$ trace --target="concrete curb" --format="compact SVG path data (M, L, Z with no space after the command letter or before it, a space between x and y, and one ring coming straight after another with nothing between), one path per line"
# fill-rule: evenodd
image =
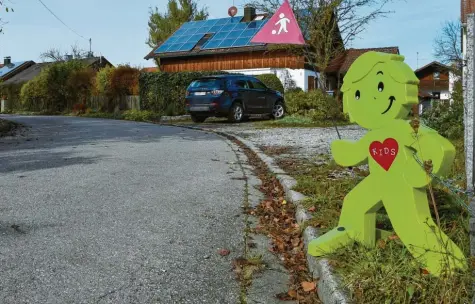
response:
M297 192L291 189L297 184L297 181L276 165L274 159L265 154L251 142L239 136L224 132L192 126L180 125L173 125L179 127L203 131L210 132L227 137L232 137L241 142L254 152L268 167L271 173L275 174L284 189L286 200L293 202L296 206L296 219L299 225L302 225L313 218L302 205L302 203L307 197L301 193ZM315 280L317 280L317 290L320 300L325 304L351 304L346 291L338 277L332 272L332 268L327 259L313 257L307 253L306 256L309 270ZM318 237L318 230L313 227L307 227L303 234L305 249L307 251L308 245L312 240Z

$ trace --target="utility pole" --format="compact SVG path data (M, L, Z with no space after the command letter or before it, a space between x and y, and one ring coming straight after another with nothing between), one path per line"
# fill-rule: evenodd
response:
M92 57L92 38L89 38L89 44L90 48L89 55L88 57Z

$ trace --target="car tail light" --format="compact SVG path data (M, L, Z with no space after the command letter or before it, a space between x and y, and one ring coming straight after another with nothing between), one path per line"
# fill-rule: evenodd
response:
M221 95L224 91L225 90L214 90L210 92L212 93L210 94L217 96Z

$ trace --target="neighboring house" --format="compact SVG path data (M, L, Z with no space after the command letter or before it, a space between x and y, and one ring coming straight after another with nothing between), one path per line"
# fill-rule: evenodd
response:
M98 71L103 68L108 66L110 67L114 67L114 65L108 61L105 57L101 56L97 57L90 57L82 59L79 60L82 61L89 67L90 67L96 71Z
M142 68L142 70L140 71L145 72L157 72L159 71L158 67L145 67L147 68Z
M272 50L265 44L253 44L249 42L269 19L266 14L257 14L254 7L245 7L244 16L189 22L185 23L169 38L150 52L144 59L160 59L160 69L165 72L192 71L203 71L220 70L228 72L242 73L248 75L257 75L269 73L274 73L285 83L294 82L296 86L306 90L313 88L318 73L305 63L304 57L291 54L284 50Z
M54 62L44 62L42 63L37 63L28 67L2 83L1 85L18 84L25 83L39 75L41 71L52 64ZM80 59L82 61L89 67L90 67L96 71L107 66L113 66L107 59L101 56L102 57L95 57Z
M11 61L11 57L6 57L5 56L3 65L0 68L0 81L4 82L13 77L19 73L35 64L35 62L33 61L27 61L13 62Z
M306 91L318 88L318 80L320 72L307 63L304 56L297 56L283 49L279 50L266 44L251 44L250 41L269 19L268 14L256 14L255 8L247 6L244 10L244 16L191 22L186 23L164 42L156 47L147 55L144 59L160 59L160 69L165 72L192 71L203 71L220 70L233 73L242 73L248 75L256 75L274 73L282 82L286 88L292 86L299 87ZM398 47L366 49L350 49L333 61L327 72L328 78L327 86L331 91L336 90L341 86L341 82L349 67L359 55L371 50L399 54ZM341 39L340 31L335 31L336 39Z
M373 51L385 53L395 54L399 54L399 47L382 47L378 48L372 48L356 49L352 48L347 50L342 54L333 60L324 71L327 77L326 82L326 86L328 91L333 92L336 96L340 95L339 90L343 82L344 77L353 63L355 62L358 57L367 52Z
M43 62L45 63L37 63L24 70L13 77L7 80L0 84L3 85L18 84L25 83L31 80L37 76L38 75L39 75L42 70L52 64L53 63L47 62Z
M422 113L426 109L430 107L432 101L450 100L453 89L454 81L455 77L448 66L438 62L434 61L416 70L415 73L420 81L419 86L419 113Z

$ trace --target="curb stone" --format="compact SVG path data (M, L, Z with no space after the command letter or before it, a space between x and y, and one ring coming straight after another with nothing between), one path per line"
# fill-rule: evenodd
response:
M231 133L200 128L201 127L179 125L174 126L215 133L227 137L232 137L240 141L255 153L268 167L271 172L276 175L284 190L287 199L295 204L297 208L296 213L296 219L299 225L302 225L313 218L301 204L306 198L304 194L291 190L298 183L295 179L287 175L282 169L275 165L274 159L265 154L251 142L241 137ZM332 272L332 268L327 259L314 257L306 253L308 268L313 278L317 280L317 292L320 299L324 304L352 304L339 278ZM305 249L307 251L308 245L312 240L318 237L318 230L313 227L307 227L303 234Z

